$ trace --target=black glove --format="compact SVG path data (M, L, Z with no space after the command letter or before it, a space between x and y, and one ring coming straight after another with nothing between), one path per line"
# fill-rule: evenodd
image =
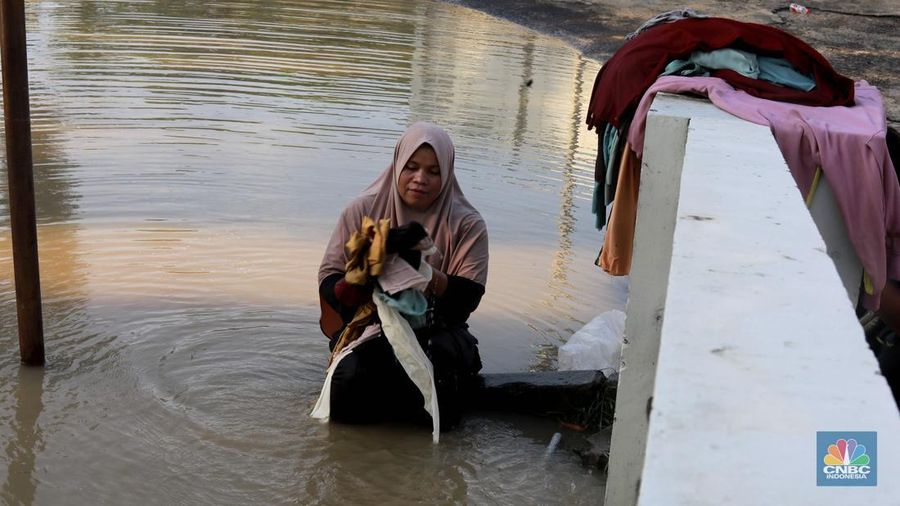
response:
M391 254L396 253L415 269L419 268L421 261L421 252L413 249L421 240L427 237L427 233L424 228L420 223L414 221L403 226L390 229L386 243L386 253Z

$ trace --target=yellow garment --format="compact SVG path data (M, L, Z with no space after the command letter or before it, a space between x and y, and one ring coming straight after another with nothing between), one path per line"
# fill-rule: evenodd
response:
M874 284L871 278L867 272L863 271L863 278L865 293L869 295L874 295Z
M377 277L382 271L386 256L386 242L390 226L390 220L386 219L379 220L377 224L371 217L363 216L360 231L355 231L345 245L348 259L344 279L350 284L362 286L367 284L370 277ZM370 301L358 308L353 318L340 335L329 359L329 365L340 351L360 336L366 327L375 322L377 315L374 303Z
M375 305L371 300L365 304L359 307L350 323L346 326L339 337L329 358L329 366L336 356L348 345L359 337L367 327L376 321L377 314Z
M390 219L380 219L377 224L372 218L364 215L360 230L353 233L345 245L348 260L345 266L345 279L348 283L356 285L365 285L370 277L379 276L386 256L386 242L390 226Z
M817 166L813 181L811 185L810 189L806 197L805 201L807 208L811 208L814 197L820 181L822 174L822 168L819 166Z

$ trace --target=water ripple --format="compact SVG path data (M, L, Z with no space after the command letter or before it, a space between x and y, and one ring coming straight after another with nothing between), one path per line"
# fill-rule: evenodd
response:
M602 276L592 264L601 240L589 211L597 137L581 121L597 66L561 43L476 12L434 1L222 0L199 2L70 0L27 2L35 178L48 365L44 371L18 365L7 190L0 177L0 476L0 495L26 503L323 503L594 502L604 484L563 451L545 459L545 447L557 426L511 418L475 417L435 447L427 432L401 427L347 427L323 425L307 417L321 385L327 348L317 324L316 269L340 208L386 168L397 134L413 120L443 123L455 138L459 183L487 221L491 235L491 270L486 297L470 321L489 372L552 367L554 348L599 311L623 306L625 287Z

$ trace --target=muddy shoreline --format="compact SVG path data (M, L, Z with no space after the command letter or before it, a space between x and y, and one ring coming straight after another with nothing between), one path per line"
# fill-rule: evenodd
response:
M804 40L824 55L839 72L855 80L863 79L878 87L883 94L888 122L895 128L900 128L900 4L893 0L863 0L851 3L834 0L803 2L811 10L807 15L791 13L787 8L790 2L751 0L738 2L708 0L688 2L645 0L634 1L620 0L447 0L453 3L476 9L497 17L507 19L540 32L561 38L589 57L604 61L620 47L626 35L648 18L661 12L687 6L705 14L775 26Z

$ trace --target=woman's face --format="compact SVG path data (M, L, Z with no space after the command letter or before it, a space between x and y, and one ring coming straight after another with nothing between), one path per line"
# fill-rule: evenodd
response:
M418 211L423 211L430 207L440 193L442 181L440 169L435 152L431 146L425 144L418 148L413 154L402 169L399 176L398 187L401 198L406 205Z

